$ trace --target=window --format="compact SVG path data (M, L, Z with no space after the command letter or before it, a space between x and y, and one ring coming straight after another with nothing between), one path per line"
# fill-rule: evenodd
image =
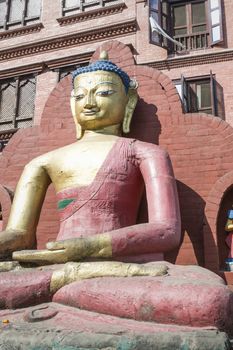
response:
M86 66L90 63L87 62L85 63L83 63L79 65L74 65L63 67L61 67L58 71L58 81L59 81L64 78L70 74L75 70L80 67Z
M154 31L150 31L150 39L151 43L166 47L171 51L175 52L180 51L185 51L196 50L206 48L221 42L223 41L221 5L221 0L192 0L188 1L168 0L149 0L149 8L150 16L154 18L162 30ZM170 36L170 40L167 41L166 35L163 35L162 31L163 30ZM177 42L172 41L173 39Z
M36 81L34 76L21 76L23 77L14 78L0 81L0 132L7 130L15 129L19 128L23 128L31 126L33 122L34 108L34 104L36 89Z
M62 15L65 16L77 13L84 12L84 11L93 9L103 7L107 5L112 5L110 4L117 1L118 2L120 1L118 0L98 0L100 1L92 0L62 0Z
M213 115L218 116L224 119L224 109L223 94L223 90L219 83L216 80L211 71L209 76L190 78L184 78L182 75L181 81L176 81L175 84L180 96L183 103L184 111L187 113L198 112L202 112Z
M41 0L0 0L0 29L6 30L8 29L12 29L16 27L21 26L32 23L40 18L41 6Z
M209 33L207 29L207 17L206 12L207 1L202 1L200 2L191 2L184 4L177 4L171 7L173 20L172 24L173 38L179 42L184 45L185 49L191 50L196 49L204 48L209 46ZM178 47L174 48L177 52Z

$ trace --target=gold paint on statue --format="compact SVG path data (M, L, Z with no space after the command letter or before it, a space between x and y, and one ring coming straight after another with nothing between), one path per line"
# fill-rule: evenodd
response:
M110 236L106 234L97 235L83 238L78 238L68 239L64 241L51 242L46 245L49 250L33 250L17 251L13 253L13 259L14 259L20 262L31 262L42 265L46 264L61 263L65 263L69 261L81 261L87 257L93 259L91 258L103 259L108 258L112 256L112 250Z
M22 270L22 268L20 264L18 263L20 262L14 261L6 261L4 262L0 262L0 272L5 272L15 270L15 271L20 270Z
M157 264L152 267L150 264L144 264L125 263L110 261L100 262L90 263L86 262L82 263L77 263L69 262L64 265L63 269L58 270L53 272L50 287L51 292L55 292L63 286L73 282L85 279L95 278L102 277L122 277L145 276L163 276L167 274L168 268L165 264Z
M226 224L225 227L225 231L227 232L229 232L233 231L233 220L232 219L228 219Z

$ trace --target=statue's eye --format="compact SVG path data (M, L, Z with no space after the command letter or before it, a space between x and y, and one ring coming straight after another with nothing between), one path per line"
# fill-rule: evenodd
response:
M84 98L86 96L83 94L79 94L75 96L75 98L76 100L80 100Z
M103 97L112 95L115 91L113 90L101 90L103 91L99 91L95 94L98 96L103 96Z

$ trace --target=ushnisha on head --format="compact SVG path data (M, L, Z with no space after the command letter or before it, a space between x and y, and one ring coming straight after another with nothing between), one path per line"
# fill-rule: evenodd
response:
M103 51L100 56L99 60L85 67L79 68L72 73L73 78L72 82L73 86L73 90L71 96L71 107L77 131L77 139L81 138L85 130L107 130L107 128L114 126L120 126L123 133L128 133L132 116L138 99L137 90L137 84L135 80L131 80L126 72L110 61L109 62L107 53Z

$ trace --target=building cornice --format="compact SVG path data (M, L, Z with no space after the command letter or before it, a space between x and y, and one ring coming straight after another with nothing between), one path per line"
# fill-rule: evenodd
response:
M76 46L80 44L97 41L118 37L123 35L135 33L137 30L137 26L136 21L137 20L133 19L122 23L119 23L89 30L67 35L59 38L48 39L34 43L27 44L12 48L0 50L0 61L3 61L11 59L16 59L27 56L32 55L44 53L55 50Z
M65 16L57 19L58 23L62 26L69 25L89 20L98 18L104 16L120 13L126 8L126 4L125 3L122 3L118 4L102 8L86 12L75 14L69 16Z
M46 66L47 67L51 70L55 70L60 68L75 65L79 65L85 63L89 63L94 51L90 51L82 54L69 56L56 59L48 60L44 62Z
M33 24L15 29L3 31L0 32L0 40L8 39L23 35L30 34L37 32L38 32L43 28L43 24L41 23L36 23L38 24Z
M16 67L0 71L0 79L5 79L19 76L29 74L38 74L42 72L44 68L44 62L40 62L42 63L36 63L29 65L18 67Z
M89 62L93 54L93 50L91 52L75 55L44 61L39 63L35 63L28 65L17 67L12 68L5 70L0 71L0 79L5 79L23 75L34 74L39 74L48 69L51 70L55 70L60 68L63 67L71 65L77 65Z
M229 61L233 60L233 50L224 50L222 51L209 53L201 55L191 55L187 57L169 58L165 60L158 61L147 63L148 66L161 70L168 70L172 69L185 67L199 65L214 63L220 62Z

